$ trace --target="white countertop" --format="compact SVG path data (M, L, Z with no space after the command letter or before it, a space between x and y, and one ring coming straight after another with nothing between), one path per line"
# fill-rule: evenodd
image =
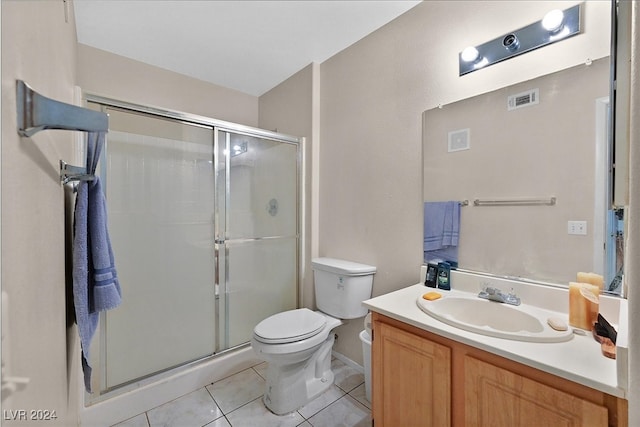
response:
M627 398L624 388L618 386L618 376L616 360L610 359L602 355L600 344L596 342L591 334L583 335L576 335L569 341L557 343L536 343L497 338L466 331L446 324L430 316L418 308L415 299L432 289L444 294L448 291L429 288L420 283L412 286L367 300L362 303L372 311L382 314L424 330L444 337L506 358L621 398ZM563 312L560 316L567 316Z

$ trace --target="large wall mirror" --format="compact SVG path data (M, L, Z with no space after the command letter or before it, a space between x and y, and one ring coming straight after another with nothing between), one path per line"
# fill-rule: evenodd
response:
M460 202L459 242L456 248L458 267L462 269L561 285L575 281L577 271L594 272L605 276L605 290L620 295L623 253L624 209L610 203L609 160L610 84L611 62L608 56L487 93L426 111L423 115L423 198L425 202ZM430 255L425 253L425 263Z

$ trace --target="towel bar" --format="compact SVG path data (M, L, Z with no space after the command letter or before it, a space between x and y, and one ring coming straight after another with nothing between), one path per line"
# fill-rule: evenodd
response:
M556 197L553 196L545 199L541 198L517 199L487 200L475 199L473 203L475 207L476 206L522 206L543 205L552 206L556 204Z
M87 168L70 165L60 159L60 180L63 185L68 183L72 181L93 181L96 177L93 175L85 173Z
M88 132L108 131L108 115L104 113L54 100L41 95L33 90L23 80L17 80L16 94L18 129L20 135L28 137L42 130L49 129L57 129Z
M56 129L87 132L108 132L108 115L104 113L50 99L38 93L21 80L16 81L17 126L20 136L29 137L42 130L49 129ZM72 181L93 181L95 177L87 173L85 168L70 165L60 159L60 178L62 185Z

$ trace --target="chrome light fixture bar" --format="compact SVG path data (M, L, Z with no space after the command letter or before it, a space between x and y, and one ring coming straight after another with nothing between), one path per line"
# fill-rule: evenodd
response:
M480 45L476 46L469 46L459 53L459 75L461 76L516 56L568 38L581 32L580 17L581 3L565 10L553 10L546 14L544 18L534 23Z

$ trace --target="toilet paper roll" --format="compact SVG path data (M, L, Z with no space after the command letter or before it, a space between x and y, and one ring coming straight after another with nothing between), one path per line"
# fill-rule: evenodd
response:
M370 338L372 334L372 328L371 313L369 313L365 316L364 321L364 327Z

